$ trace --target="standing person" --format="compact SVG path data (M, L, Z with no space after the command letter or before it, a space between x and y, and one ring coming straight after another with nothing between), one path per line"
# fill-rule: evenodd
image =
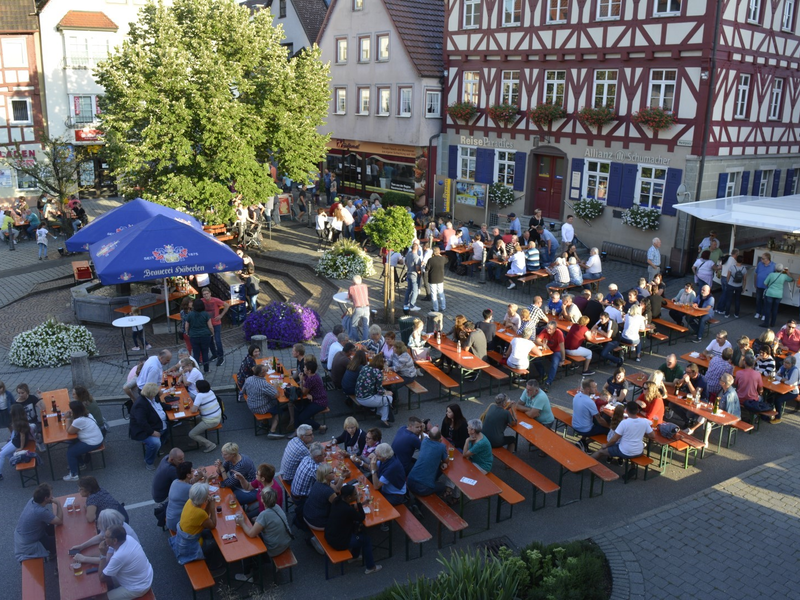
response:
M181 319L180 332L181 337L184 341L186 348L190 354L192 352L190 337L186 332L186 316L193 310L192 305L193 301L188 295L182 299L180 310L180 315Z
M217 298L212 297L210 289L206 287L202 289L203 302L205 309L211 316L211 322L213 327L214 339L210 346L211 354L210 360L217 359L216 367L224 365L224 351L221 336L221 324L222 320L229 310L229 304Z
M366 339L370 322L369 287L364 284L360 275L356 274L352 280L353 284L348 289L348 297L352 302L354 306L351 323L351 328L357 332L358 336L356 339Z
M434 245L433 254L427 263L426 268L433 306L433 311L437 312L442 311L446 311L446 302L443 283L448 262L447 257L442 255L439 247Z
M193 311L185 316L185 334L189 336L195 360L202 364L204 372L208 373L210 369L209 362L209 350L213 342L214 328L211 317L206 311L204 302L200 299L195 299L193 306Z
M544 330L538 334L537 339L538 343L542 348L546 344L552 353L551 360L551 365L545 381L541 388L547 393L554 379L565 354L565 339L560 330L558 330L556 321L554 320L549 322ZM544 377L544 369L538 361L534 363L539 373L540 377Z
M52 489L49 484L44 483L37 486L33 493L33 497L26 504L21 513L14 532L14 550L15 556L20 563L29 559L55 556L56 550L54 526L63 525L63 514L61 504L52 497Z
M511 212L507 217L508 223L508 232L511 234L515 234L519 237L522 233L521 228L521 224L515 213Z
M648 277L648 281L652 281L656 274L660 273L661 269L661 252L660 254L661 240L657 237L652 239L652 244L647 253Z
M766 290L765 280L769 275L775 271L775 265L771 260L771 254L767 252L763 253L755 267L756 301L756 311L755 318L764 321L766 320L765 314L766 308L764 298Z
M731 269L735 268L737 262L737 258L739 254L739 249L734 248L724 264L718 267L722 293L718 305L717 313L727 318L731 300L732 294L728 284Z
M571 246L575 238L574 223L574 215L568 215L565 222L563 223L561 229L562 245L564 252Z
M763 327L775 328L779 307L784 294L784 284L793 282L795 279L788 274L788 269L784 268L784 264L777 264L774 271L767 276L764 281L765 292L764 293L764 309L762 315Z
M540 224L536 229L540 239L538 246L540 251L540 262L542 267L549 267L556 257L558 246L558 241L550 230L545 228Z
M355 487L349 484L342 487L340 495L332 504L329 517L325 529L325 538L328 544L337 551L350 550L357 559L363 552L366 569L365 574L373 574L380 570L382 566L376 565L373 557L371 540L369 536L363 529L363 524L366 518L363 506ZM364 500L364 504L369 504L372 498Z
M215 393L211 391L211 384L207 381L202 379L196 382L196 386L197 394L194 399L194 407L198 412L200 418L196 425L189 433L189 437L198 443L200 447L204 448L203 452L210 453L215 449L216 445L201 434L207 430L212 429L220 424L222 419L222 410Z
M48 259L48 242L47 237L49 232L44 221L42 221L36 230L36 238L38 250L38 260ZM55 241L56 237L51 235L51 236Z
M421 256L419 250L419 240L415 238L412 243L411 248L406 255L405 260L407 271L407 289L403 309L406 311L419 311L422 309L416 305L419 289L419 276L421 269Z
M690 327L695 331L697 338L692 340L695 344L702 341L704 334L706 323L714 317L715 298L711 295L710 285L703 285L700 291L700 295L696 299L695 303L693 304L694 308L704 309L708 309L705 315L699 318L692 318L689 322Z
M714 263L710 258L710 251L704 250L700 255L693 265L692 270L695 275L695 283L699 286L708 286L710 287L713 281L713 271Z

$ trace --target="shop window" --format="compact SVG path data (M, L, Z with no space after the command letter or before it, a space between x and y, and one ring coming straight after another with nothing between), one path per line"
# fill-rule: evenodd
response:
M590 160L585 162L586 182L586 188L583 194L584 198L595 199L606 203L610 172L611 163L606 161L592 161Z

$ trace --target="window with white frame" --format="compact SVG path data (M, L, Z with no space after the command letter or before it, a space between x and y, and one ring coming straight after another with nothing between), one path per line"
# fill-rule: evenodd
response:
M97 117L100 113L99 105L97 96L89 95L76 95L71 97L71 115L75 124L88 124L96 121Z
M69 68L78 68L85 69L94 67L101 61L107 59L110 47L108 39L103 37L89 37L85 34L67 35L66 42L66 47L65 66Z
M464 180L474 181L476 165L476 155L477 149L474 147L459 146L458 161L458 171L459 179Z
M391 109L390 96L391 96L389 87L381 86L377 88L378 94L378 100L377 115L382 116L389 116Z
M37 189L38 185L35 179L31 176L19 170L15 169L16 173L17 183L16 189L23 190L30 190Z
M747 18L748 22L759 24L761 19L761 0L748 0L747 14Z
M586 186L584 194L584 198L599 200L606 203L610 169L610 162L602 161L587 161L585 169L586 173Z
M597 19L604 19L619 18L621 13L621 0L598 0L597 9Z
M361 63L366 63L370 61L371 43L371 36L362 36L358 38L358 47L359 51L358 60Z
M784 0L784 6L782 16L782 29L786 31L793 31L794 25L795 0Z
M655 69L651 71L650 94L650 108L660 108L669 112L673 111L677 77L677 70L673 69Z
M639 173L639 189L637 194L634 199L635 203L644 208L654 208L661 209L663 201L666 179L667 169L657 167L641 165Z
M463 5L464 5L463 28L478 28L480 23L481 0L464 0Z
M513 26L521 24L521 0L503 0L503 15L502 22L503 26Z
M761 179L759 183L758 194L759 197L765 197L769 196L772 188L772 184L774 175L774 170L769 169L767 170L762 170L761 175Z
M346 64L348 56L347 55L348 42L347 38L336 38L336 64Z
M30 99L24 98L19 98L10 100L9 121L10 124L20 125L32 124L31 102Z
M746 118L748 110L750 85L750 74L740 74L737 85L734 118Z
M793 171L792 187L791 194L794 195L800 194L800 168L794 168Z
M595 70L594 75L594 108L608 107L613 109L616 99L618 74L617 70Z
M24 68L28 67L26 41L24 38L5 38L0 41L0 47L2 50L2 66L5 68Z
M548 24L555 23L562 23L567 21L568 13L568 0L548 0L547 9L546 21Z
M681 7L681 0L655 0L655 14L660 15L679 14Z
M377 56L377 61L382 62L389 60L389 34L376 34Z
M774 78L771 90L770 97L769 118L775 120L781 119L782 113L782 100L784 85L784 80L780 78Z
M477 106L479 102L479 75L478 71L465 71L462 76L463 86L463 102L470 102Z
M355 11L359 11L363 10L363 0L353 0L353 10Z
M358 115L369 115L370 109L370 87L359 87L358 90Z
M286 0L279 0L279 18L286 18Z
M557 106L564 106L564 100L566 71L554 71L545 71L545 79L544 102Z
M495 181L513 188L515 172L515 152L511 151L497 151L497 159L495 162Z
M413 88L407 86L398 88L399 101L398 106L398 116L403 117L412 117Z
M441 118L441 97L442 95L441 90L425 90L425 116L428 118Z
M337 87L334 92L335 100L335 114L343 115L346 114L347 98L347 89L344 87Z
M739 187L741 180L741 172L736 171L727 173L727 181L725 191L725 197L728 198L735 196L739 194Z
M519 71L517 70L502 71L501 92L501 103L516 105L518 105L519 99Z

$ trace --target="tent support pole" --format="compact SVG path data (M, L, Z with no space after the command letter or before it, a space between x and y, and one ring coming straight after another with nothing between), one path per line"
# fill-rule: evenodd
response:
M165 301L166 315L167 323L169 323L170 312L169 301L168 280L165 276L164 281L164 287Z

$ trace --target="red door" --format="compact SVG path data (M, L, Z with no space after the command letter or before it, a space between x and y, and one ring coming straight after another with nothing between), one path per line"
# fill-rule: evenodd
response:
M536 167L534 193L534 208L541 208L544 218L560 218L565 160L561 157L545 155L535 155L535 161Z

